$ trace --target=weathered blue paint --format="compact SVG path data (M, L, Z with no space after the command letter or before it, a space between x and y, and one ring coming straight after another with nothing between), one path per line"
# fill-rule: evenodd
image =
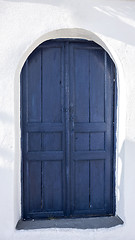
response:
M42 44L36 49L32 53L28 58L22 70L21 79L21 96L22 138L22 163L23 214L23 218L37 218L83 216L93 216L114 215L114 167L113 163L114 131L113 123L114 119L114 78L115 68L113 62L103 48L93 42L69 40L57 40L55 41L48 41Z

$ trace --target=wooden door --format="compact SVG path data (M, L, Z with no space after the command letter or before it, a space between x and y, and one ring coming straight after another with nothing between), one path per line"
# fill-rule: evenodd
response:
M28 58L23 68L21 76L21 96L22 156L22 186L23 218L30 218L67 217L74 216L111 215L114 213L113 188L113 112L114 66L112 61L106 52L98 45L92 42L65 40L58 40L45 42L35 49Z

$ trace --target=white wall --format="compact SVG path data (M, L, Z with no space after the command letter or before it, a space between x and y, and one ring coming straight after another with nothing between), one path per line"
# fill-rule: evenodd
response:
M81 1L77 0L10 0L0 1L0 240L12 240L31 239L35 240L48 239L57 239L61 240L76 239L96 239L135 240L134 222L135 210L134 206L135 198L135 189L134 185L135 181L135 100L135 1L95 0L85 0ZM91 39L102 45L109 53L113 59L116 65L118 73L118 106L117 143L116 190L116 212L124 221L124 225L108 229L91 230L63 229L52 229L21 231L14 230L17 222L21 216L21 195L20 172L21 157L20 144L20 80L19 78L21 69L24 62L32 50L40 43L49 38L73 37L78 38Z

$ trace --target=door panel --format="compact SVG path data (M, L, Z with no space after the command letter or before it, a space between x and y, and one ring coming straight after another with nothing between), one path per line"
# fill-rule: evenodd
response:
M55 132L51 133L43 133L42 136L42 147L44 151L62 151L62 133L60 132Z
M62 122L62 110L61 112L62 101L61 90L63 82L63 76L62 53L62 49L59 47L48 47L50 48L43 49L42 56L43 65L42 66L42 76L43 80L42 85L42 106L43 122L55 123L59 123Z
M75 143L75 151L88 151L89 149L89 137L90 137L89 133L82 132L84 133L78 133L78 131L75 135L75 141L74 139Z
M75 186L75 195L74 193L75 198L74 202L75 210L87 210L89 207L89 162L87 161L79 161L74 163L75 165L75 175L74 173L75 180L74 184Z
M90 122L104 122L105 106L105 51L99 48L100 49L89 50L90 52L90 76L89 74L90 82Z
M65 169L64 140L65 136L64 103L63 69L64 63L63 59L64 53L64 44L58 43L54 43L53 46L49 44L44 47L40 46L32 53L26 62L22 72L22 103L23 101L22 110L22 127L23 149L23 171L24 205L23 203L24 211L24 218L42 217L63 216L65 212L63 208L65 200Z
M23 181L22 185L23 191L23 218L36 218L80 216L107 215L113 214L113 135L113 111L114 65L106 52L98 45L92 42L80 41L57 40L55 41L48 41L42 44L35 50L31 54L24 65L21 76L21 96L22 108L21 112L22 120L22 156L23 160L22 175Z
M105 183L104 179L105 171L105 161L104 159L100 159L98 160L94 160L90 161L90 208L93 209L105 209Z
M111 169L113 168L113 92L113 74L109 68L108 58L110 59L107 53L99 46L92 47L88 44L71 43L70 56L71 66L72 66L70 74L70 105L72 106L71 127L71 179L72 187L71 185L72 199L72 215L81 215L85 213L89 215L108 214L108 212L112 213L112 181L113 177ZM86 200L82 200L84 195ZM110 75L107 77L106 72Z
M31 161L29 164L28 169L29 167L29 180L28 178L29 182L29 206L30 212L40 211L41 207L41 176L40 178L41 172L41 163L40 161L36 162L38 161Z
M28 122L40 122L41 120L41 51L42 50L38 49L30 55L27 66L27 75L28 81L26 81L27 86L26 87L28 101L27 102L27 112L28 116L27 118Z
M75 122L89 122L89 79L89 52L87 49L75 48L72 53L73 55L73 62L74 66L73 71L74 81L74 114Z
M43 209L46 211L50 211L50 212L54 211L58 211L63 210L62 197L62 168L61 161L47 161L43 163L43 202L44 204Z

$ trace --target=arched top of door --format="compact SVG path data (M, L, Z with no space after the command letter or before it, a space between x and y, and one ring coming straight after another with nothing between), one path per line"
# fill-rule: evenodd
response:
M104 37L100 37L99 35L88 30L83 29L79 28L63 28L65 29L60 29L54 30L44 34L37 39L27 48L22 57L20 60L19 66L20 72L21 70L21 69L26 60L33 50L35 49L42 43L49 40L60 39L79 39L84 40L93 41L102 47L109 55L117 67L119 64L119 60L115 52L109 43L109 41L106 43L103 38Z

